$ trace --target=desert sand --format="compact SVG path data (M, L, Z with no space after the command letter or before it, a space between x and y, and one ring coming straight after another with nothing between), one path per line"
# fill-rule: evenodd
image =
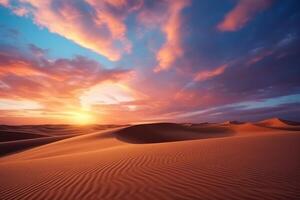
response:
M200 124L181 124L165 123L118 126L68 126L64 125L28 126L1 126L0 131L0 200L21 199L62 200L109 199L147 199L151 200L176 199L285 199L289 200L300 199L300 124L278 119L270 119L255 123L228 122L217 124L204 123Z

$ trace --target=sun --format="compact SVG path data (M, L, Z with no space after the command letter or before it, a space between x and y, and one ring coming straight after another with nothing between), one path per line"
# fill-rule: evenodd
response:
M70 115L70 120L72 124L74 124L85 125L94 123L94 119L92 115L90 113L82 111L74 111L69 113Z

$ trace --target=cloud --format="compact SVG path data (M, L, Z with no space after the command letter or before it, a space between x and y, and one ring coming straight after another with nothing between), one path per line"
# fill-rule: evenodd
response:
M222 22L221 22L217 25L217 29L224 32L227 31L236 31L240 29L246 25L246 23L250 21L255 15L256 14L261 11L264 10L270 6L272 2L272 0L239 0L239 1L235 7L228 13L227 13Z
M34 101L28 100L19 100L1 99L0 97L0 110L32 110L41 109L42 107L39 103Z
M177 117L180 118L185 119L189 122L193 122L196 118L198 120L200 119L224 122L224 117L225 115L227 120L236 120L238 115L239 121L259 120L273 117L284 116L288 119L295 119L299 118L299 93L294 95L282 96L279 97L263 99L258 101L247 101L235 103L228 104L224 104L219 106L213 106L205 109L195 110L187 112L177 113Z
M164 32L166 39L166 41L158 52L156 56L157 62L158 60L158 66L153 70L156 72L169 69L177 58L181 57L183 53L181 42L181 17L180 13L182 9L189 5L189 1L174 1L176 2L172 2L170 7L168 19L165 25L162 26L162 31Z
M41 57L45 56L48 52L48 50L40 48L33 44L29 44L28 46L30 51L31 51L31 53L37 57Z
M162 23L166 21L167 20L168 12L165 11L169 9L168 3L167 5L166 2L162 1L156 1L155 3L150 6L144 5L143 9L140 11L137 17L138 22L146 27L143 28L155 28L158 26L162 26Z
M295 40L297 39L297 38L296 34L288 33L284 38L279 41L277 45L278 47L282 47L286 46L290 44Z
M95 61L82 56L77 56L71 59L67 59L63 58L51 60L47 59L47 53L37 57L35 50L41 51L43 50L36 46L29 45L28 52L21 53L18 49L11 46L6 46L0 45L0 123L75 123L71 120L82 112L94 116L93 120L104 123L109 123L113 122L120 123L136 120L136 112L140 116L145 116L145 95L137 91L130 86L129 82L135 74L130 70L124 70L116 68L112 69L107 69L99 63ZM27 118L33 119L31 121L25 120ZM126 118L122 117L126 114Z
M261 61L267 57L268 57L274 54L274 50L261 50L261 51L255 54L254 57L253 57L249 59L251 60L247 61L246 65L250 66Z
M7 48L2 47L0 50L0 77L1 81L0 92L1 99L7 99L7 101L24 101L28 100L37 102L46 108L50 108L56 110L60 110L69 107L80 107L80 101L79 97L83 94L83 92L96 85L105 81L117 82L121 80L126 80L130 75L130 71L118 69L106 69L97 62L82 56L78 56L71 59L65 59L47 60L44 56L37 57L31 53L32 57L21 54L13 54L9 52L18 51L11 47L11 51ZM39 50L41 48L35 47Z
M19 8L13 8L13 13L14 13L19 16L26 16L28 14L29 10L27 8L21 7L17 7Z
M167 10L157 9L157 6L152 10L147 8L147 3L142 0L108 0L98 1L94 0L76 1L66 0L68 1L50 0L37 1L35 0L20 0L12 2L9 8L16 14L22 16L26 15L31 17L38 26L45 27L50 31L71 40L80 45L104 56L113 61L119 61L123 55L131 52L132 45L127 36L127 28L125 21L132 12L139 12L140 20L145 25L153 24L159 20L156 24L165 36L165 42L156 54L156 59L158 63L155 69L156 72L171 68L177 58L181 58L183 54L181 29L182 23L181 11L190 4L190 0L165 1L152 3L152 4L163 5Z
M83 107L87 109L89 109L94 106L97 105L116 105L133 102L137 99L139 98L136 92L134 91L124 84L118 83L108 82L105 82L95 85L84 92L83 93L80 97L80 102ZM130 106L131 107L135 106L136 108L135 104Z
M195 77L194 76L194 81L204 81L210 79L223 73L224 73L225 69L229 66L227 64L223 64L225 65L222 65L216 68L217 69L209 70L202 71L198 73L197 73Z
M9 6L9 0L0 0L0 5L5 6L5 7Z
M118 1L114 0L97 1L93 0L79 1L73 1L45 0L41 1L31 0L16 1L19 3L9 6L17 15L22 15L30 13L35 23L40 26L45 27L51 31L71 40L84 47L92 50L106 57L112 61L116 61L120 59L123 54L131 52L131 44L127 38L126 35L127 30L124 22L128 14L134 10L137 6L141 4L141 1Z
M182 24L182 18L181 14L182 10L190 4L190 0L178 0L174 1L169 1L159 2L155 4L152 8L146 8L139 14L138 18L139 22L143 24L147 27L157 27L161 30L165 37L165 41L161 48L160 48L156 54L156 59L158 63L154 70L156 72L167 70L172 67L176 59L181 57L183 55L182 42L182 36L181 32Z

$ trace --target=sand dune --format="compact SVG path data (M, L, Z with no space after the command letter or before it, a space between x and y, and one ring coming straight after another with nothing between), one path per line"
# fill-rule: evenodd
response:
M188 140L197 139L211 138L216 137L224 137L233 134L233 131L229 128L212 125L204 125L204 124L197 126L198 125L186 126L181 124L163 123L158 123L156 124L149 124L137 125L122 129L114 133L117 139L131 143L156 143L167 142Z
M114 132L121 128L115 128L111 129L99 131L89 134L81 135L45 145L22 152L15 155L5 157L4 159L7 161L14 160L26 160L42 158L48 157L67 156L74 154L78 154L87 153L95 151L104 150L115 147L116 146L120 146L129 143L125 143L113 137Z
M13 141L5 142L0 142L0 156L2 156L18 152L35 147L57 141L65 139L71 137L69 136L56 136L52 137L46 137L30 139Z
M34 133L27 132L21 131L2 130L0 130L0 131L0 142L5 142L18 140L31 139L35 138L46 137L45 135Z
M264 120L255 124L266 127L273 128L289 130L300 130L300 124L296 122L289 121L277 118L273 118L271 119Z
M0 126L0 156L8 155L13 153L47 144L61 140L66 140L64 139L82 135L88 135L89 133L93 133L99 131L109 129L116 127L121 127L116 125L94 125L88 126L60 125L54 126L56 125L43 125L31 126L25 125L27 126ZM55 151L56 149L54 146L53 150ZM71 146L74 150L74 145ZM78 140L79 138L75 139ZM88 136L91 137L91 135Z
M179 124L161 123L157 124L140 125L96 131L65 139L11 155L0 158L0 194L1 200L12 199L68 199L72 200L81 199L207 199L300 199L300 189L300 132L273 128L268 125L246 123L242 124Z
M235 125L244 124L244 122L238 121L227 121L221 124L226 125Z
M23 132L6 131L0 131L0 142L6 142L19 140L30 139L37 138L46 137L48 136L33 133Z
M278 118L273 118L271 119L264 120L262 121L257 123L257 124L262 125L269 127L288 127L289 125L282 120Z

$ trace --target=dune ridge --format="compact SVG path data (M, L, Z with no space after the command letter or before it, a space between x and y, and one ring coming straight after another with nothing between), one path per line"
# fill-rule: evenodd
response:
M37 148L37 147L55 142L82 135L88 135L92 133L104 131L107 129L110 129L124 126L114 125L93 125L85 126L63 125L57 125L57 127L54 125L27 125L25 126L0 126L0 138L2 138L2 141L0 141L0 156L4 156L19 152L33 148ZM20 134L24 133L24 136L20 135ZM13 137L16 140L12 140Z
M223 137L230 136L234 132L230 129L225 127L213 126L202 124L198 126L193 125L191 126L187 126L182 124L168 123L158 123L154 124L148 124L136 125L124 128L114 133L115 137L120 140L131 143L156 143L167 142L188 140L209 138L218 137Z
M0 132L0 142L6 142L19 140L30 139L36 138L47 137L47 135L45 135L34 133L18 131L12 131L6 130L8 131L2 130Z
M36 147L61 140L71 137L72 136L55 136L51 137L45 137L29 139L13 141L5 142L0 142L0 156L3 156L15 153L28 149Z
M256 123L257 125L266 127L270 128L274 128L288 130L293 130L295 131L300 130L300 123L296 122L294 122L278 118L272 118L270 119L264 120Z
M72 137L0 158L0 195L2 200L15 199L68 199L72 200L81 199L189 199L265 199L269 200L278 199L299 199L300 195L300 160L299 156L300 148L300 132L281 129L275 129L266 125L249 123L239 124L183 124L159 123L153 124L129 126L97 131ZM154 133L151 137L146 135Z

